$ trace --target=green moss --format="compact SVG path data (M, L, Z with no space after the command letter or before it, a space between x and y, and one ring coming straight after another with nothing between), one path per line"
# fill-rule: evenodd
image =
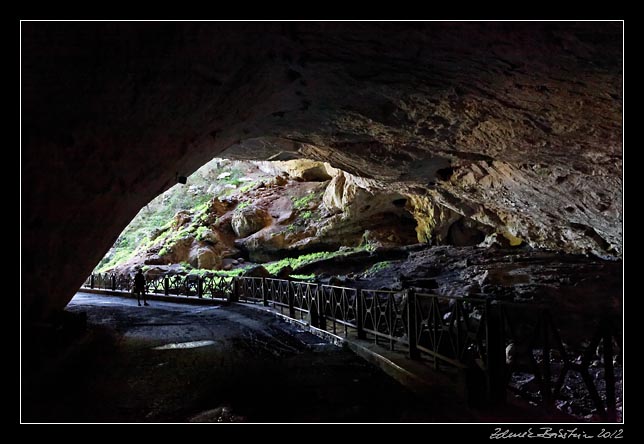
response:
M250 202L246 201L243 201L238 204L235 210L238 211L239 211L249 206L250 206Z
M224 178L217 180L221 183L237 186L245 182L240 180L244 175L243 171L239 168L231 168L228 172L232 173Z
M392 265L392 261L382 261L374 264L364 273L371 275L375 274L388 268Z
M241 193L245 193L250 190L256 186L256 182L252 181L250 182L246 182L246 184L238 189L238 192Z
M240 268L238 268L231 270L218 270L214 273L217 275L234 277L232 276L238 276L250 268L250 265L247 265Z
M174 233L170 239L173 243L180 240L190 236L191 235L194 228L197 228L193 226L184 226Z
M273 275L278 274L283 269L289 266L294 270L305 265L318 261L344 256L356 251L353 249L343 251L321 252L308 254L292 258L285 258L279 261L263 264L264 267Z
M293 200L293 207L298 210L302 209L306 207L317 197L319 197L320 193L310 193L300 198Z
M105 272L114 267L129 260L133 256L135 252L134 250L126 247L122 247L120 248L116 248L110 256L106 256L107 260L104 259L97 267L96 270L97 273Z
M209 232L209 230L207 227L203 226L199 226L196 231L196 239L199 240L203 240L207 232Z
M295 274L290 276L292 279L306 281L310 281L316 278L314 274L301 275L303 274Z
M148 250L157 251L161 257L171 254L175 243L190 236L202 241L207 229L207 222L216 216L210 212L212 199L219 196L244 193L257 186L257 182L242 180L247 170L238 166L231 168L231 163L218 159L210 162L188 178L189 186L177 185L156 198L143 208L121 234L114 246L96 267L96 271L104 271L117 266L129 260L139 252ZM292 201L298 214L295 223L284 230L290 233L301 231L309 220L319 217L319 213L312 209L320 200L322 191L310 193ZM173 228L172 224L175 214L179 211L188 211L193 219L187 226ZM238 204L236 210L241 210L253 203L245 200ZM216 179L222 172L229 172L230 176L220 179ZM226 273L239 274L244 270L237 269ZM225 185L235 185L236 189L224 188ZM215 189L217 194L206 192L207 189ZM195 193L195 187L201 191ZM220 185L211 188L213 184ZM219 224L219 218L214 223Z
M132 258L138 251L149 248L156 244L162 244L163 247L159 254L163 255L168 253L168 245L191 232L184 228L176 232L171 229L173 218L178 211L187 210L205 215L204 221L207 217L207 212L212 195L207 193L195 194L189 191L189 187L181 186L175 186L155 199L142 209L121 234L110 251L99 263L96 268L96 272L101 272L119 265ZM188 179L192 182L201 180L205 184L205 180L197 178L193 175ZM190 229L194 230L197 226L191 226ZM153 239L153 235L158 235Z
M299 232L299 228L297 225L294 224L288 225L284 231L284 232L288 234L297 232L298 230Z
M193 212L196 214L200 213L207 212L210 206L210 199L208 199L208 200L200 204L193 208Z

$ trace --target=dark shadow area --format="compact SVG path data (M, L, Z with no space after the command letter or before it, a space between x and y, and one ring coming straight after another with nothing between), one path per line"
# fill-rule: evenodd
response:
M90 326L86 332L58 345L58 352L46 357L39 353L39 362L26 362L23 391L23 422L184 422L189 421L308 422L409 422L462 421L468 418L456 398L449 407L446 394L437 395L440 403L426 403L393 380L348 350L334 346L270 315L239 306L221 307L190 307L153 301L151 307L135 307L136 301L85 295L81 303L71 302L69 312L87 311ZM222 410L231 414L221 416Z

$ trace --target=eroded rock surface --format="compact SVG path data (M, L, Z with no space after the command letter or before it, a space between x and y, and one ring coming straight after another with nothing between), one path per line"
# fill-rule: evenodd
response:
M219 195L195 208L178 211L169 223L154 230L145 238L143 229L137 232L137 238L144 237L128 258L110 266L112 257L120 257L113 248L104 259L107 263L100 270L133 275L141 265L146 272L152 264L182 264L205 270L226 270L248 266L240 258L262 263L322 251L332 252L341 247L358 247L373 250L379 247L394 247L416 243L418 238L415 228L416 222L411 211L407 207L407 198L397 193L370 187L369 182L320 162L292 160L276 163L227 161L214 159L244 178L242 188L231 190L224 184L225 195ZM176 189L159 197L152 208L158 208L165 201L173 200L180 191ZM206 184L201 187L222 190L222 184ZM218 183L229 177L225 171ZM157 221L160 215L149 209ZM134 226L141 226L142 222L133 221Z
M388 190L428 204L413 211L428 214L420 233L429 238L442 235L443 220L453 222L463 215L489 228L482 231L506 232L530 245L561 251L621 256L622 32L621 23L218 23L128 22L112 23L28 22L22 24L22 232L23 314L33 317L63 307L139 208L175 182L177 173L186 175L218 154L257 160L303 158L322 160Z

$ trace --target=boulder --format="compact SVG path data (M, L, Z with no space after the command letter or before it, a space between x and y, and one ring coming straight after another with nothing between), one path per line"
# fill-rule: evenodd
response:
M221 267L221 258L212 247L206 246L198 247L198 246L191 249L188 261L192 267L203 269L217 269Z
M276 276L279 279L289 279L291 274L293 273L293 268L289 265L285 266L287 267L282 268Z
M190 261L191 252L194 248L193 239L190 235L177 240L174 243L166 244L167 253L163 255L160 255L164 263L178 263L186 261Z
M207 247L203 247L198 250L198 268L203 269L216 269L220 267L221 263L221 258L217 255L215 251Z
M144 259L143 264L146 265L163 265L167 262L162 259L158 254L152 254Z
M221 216L230 210L234 203L233 201L227 200L213 199L210 204L209 208L209 212L217 216Z
M181 210L175 214L173 221L173 226L176 227L181 227L185 225L190 222L192 218L191 214L187 211L185 210Z
M198 240L215 244L219 243L221 241L219 236L218 233L209 229L200 234Z
M257 232L263 228L271 224L272 219L266 210L254 206L250 206L237 211L236 211L231 220L231 225L236 235L240 237L246 237Z
M285 177L281 175L280 176L276 176L274 180L275 185L279 186L283 186L287 184L288 183L288 179Z
M246 271L241 275L244 277L264 277L269 278L273 277L270 272L268 272L264 266L260 265L253 267Z

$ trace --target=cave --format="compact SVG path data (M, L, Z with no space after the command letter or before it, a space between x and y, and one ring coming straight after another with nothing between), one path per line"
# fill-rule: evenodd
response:
M596 327L597 313L611 313L602 348L615 354L615 372L621 372L623 216L622 204L623 23L617 22L51 22L22 21L21 26L21 323L23 361L31 367L22 377L22 386L44 375L54 353L81 331L87 318L72 300L82 286L93 284L96 267L124 240L122 233L140 212L175 185L189 191L193 172L217 158L219 175L227 162L251 162L267 176L233 199L209 200L202 213L177 211L167 229L147 233L148 250L121 272L126 275L143 266L164 268L185 261L191 268L218 271L308 254L354 251L280 273L315 274L319 284L368 291L427 293L445 298L491 298L513 303L540 303L555 313L551 324ZM614 419L621 416L621 390L618 386L617 406L607 391L605 411L580 413L560 399L545 399L569 418ZM214 366L198 339L180 342L207 365ZM176 421L162 409L137 413L136 420ZM463 377L472 397L480 390L481 374L474 370ZM223 224L220 232L199 230L195 217L210 218ZM192 234L169 248L155 241L171 232ZM301 348L304 357L316 344L295 345L287 339L274 355ZM44 416L35 408L27 420L67 421L71 416ZM444 416L411 417L413 421L465 420L446 411ZM346 368L368 378L372 373L345 356ZM127 414L98 414L87 419L129 421ZM392 420L366 408L358 421ZM251 419L256 392L241 393ZM387 383L377 380L401 406L407 402ZM504 346L502 365L521 364ZM94 339L109 342L108 333L93 329ZM262 369L247 369L248 380L261 377ZM264 370L276 379L283 369L277 365ZM303 409L300 421L315 421L317 417ZM323 328L311 310L307 323ZM43 400L29 391L28 406ZM277 202L293 189L289 205ZM43 397L62 396L53 386ZM463 302L451 302L440 309L451 310ZM506 345L519 355L519 344ZM341 414L321 420L343 420ZM479 422L485 415L465 419Z

